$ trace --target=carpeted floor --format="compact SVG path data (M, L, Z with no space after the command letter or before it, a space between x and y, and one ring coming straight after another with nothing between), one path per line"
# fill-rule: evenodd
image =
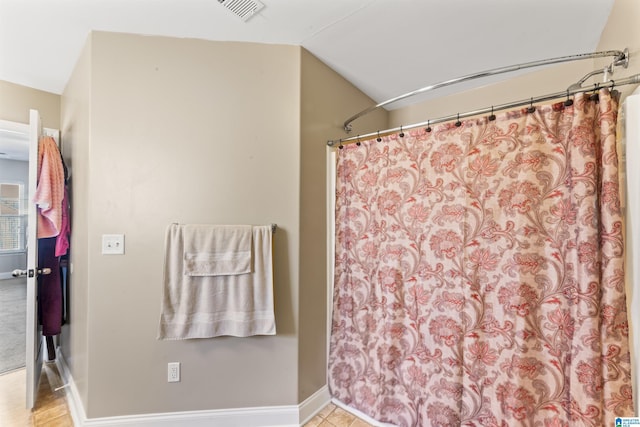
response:
M25 366L25 346L26 339L25 335L26 323L26 278L14 279L0 280L0 374L9 371Z

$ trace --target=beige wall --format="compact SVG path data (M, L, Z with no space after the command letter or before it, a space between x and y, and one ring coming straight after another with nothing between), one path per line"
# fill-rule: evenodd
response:
M86 209L82 251L75 248L71 256L76 269L70 281L87 290L83 297L71 300L71 305L86 304L86 319L75 319L77 329L86 329L70 336L70 358L86 359L86 375L80 368L80 380L86 379L84 405L89 418L121 415L297 404L297 334L299 257L300 153L299 138L300 48L289 46L213 42L93 32L88 65L80 65L65 91L64 127L80 131L72 137L74 165L83 160L82 172L74 168L74 183L81 179L88 187L74 191L74 211ZM156 336L160 310L165 229L170 223L279 224L274 241L274 259L277 336L177 341L157 341ZM125 233L125 256L105 256L100 253L101 234ZM170 385L166 380L167 362L182 362L182 382ZM88 92L88 105L81 110L71 107L82 105ZM87 277L76 277L82 264Z
M342 136L341 123L345 116L373 102L300 47L190 40L93 32L63 95L62 119L65 149L72 167L74 213L72 322L66 327L63 349L89 418L150 413L298 404L326 384L326 139ZM275 300L278 335L274 337L230 338L165 342L156 340L161 294L164 232L171 222L279 224L274 241ZM101 234L125 233L125 256L100 255ZM166 363L174 361L182 362L182 381L175 385L166 383ZM365 122L386 125L386 112L379 112Z
M31 88L0 80L0 119L10 121L21 123L29 123L29 109L37 109L40 113L41 119L44 127L55 129L60 129L60 95L55 94Z
M73 215L70 323L63 328L62 348L88 417L299 403L326 384L326 282L326 141L346 136L341 125L346 117L374 102L302 48L228 43L95 33L88 39L62 97L0 81L0 119L27 122L29 108L40 109L45 127L61 128L63 154L71 172ZM200 342L157 342L155 338L159 308L164 226L172 222L279 223L275 244L276 299L279 336L244 339L225 338ZM127 253L121 257L100 255L99 242L102 233L125 233ZM183 381L177 385L166 384L166 362L183 362ZM360 121L359 126L387 127L387 113L381 110Z
M596 60L588 60L558 65L510 78L503 82L494 84L487 84L479 88L440 98L390 112L390 123L392 127L422 122L430 119L483 108L551 93L564 91L569 86L594 69L601 69L612 61L610 57ZM640 2L633 0L616 0L598 46L595 50L622 50L627 46L630 51L630 65L628 69L617 68L612 78L616 80L640 72L640 29L637 23L640 19ZM586 81L585 87L597 82L602 82L602 75ZM619 88L624 95L630 93L635 87L629 86Z
M70 172L69 186L71 195L70 200L72 208L71 214L70 275L69 285L70 293L68 312L69 321L63 328L61 336L61 348L74 380L84 407L86 408L89 400L89 348L91 341L97 338L90 335L89 328L90 313L89 296L91 291L89 274L90 265L88 232L89 228L90 186L90 148L89 144L91 120L91 38L89 38L78 60L61 99L61 127L63 156Z
M299 347L299 370L298 401L303 401L326 384L327 322L327 220L326 193L327 173L326 168L327 140L346 136L342 128L345 118L375 103L352 85L308 52L303 49L301 73L301 148L300 238L300 298ZM360 125L382 128L387 127L387 112L380 110L361 121Z

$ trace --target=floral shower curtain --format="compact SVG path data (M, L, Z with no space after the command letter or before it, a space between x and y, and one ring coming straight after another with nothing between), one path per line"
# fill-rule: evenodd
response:
M623 242L616 145L617 100L606 90L599 91L599 102L584 94L576 95L573 106L559 104L540 106L532 113L518 110L500 114L495 121L482 118L440 125L429 132L423 129L343 147L339 152L337 169L335 286L328 382L334 398L380 421L402 426L614 426L614 417L633 415L623 264Z

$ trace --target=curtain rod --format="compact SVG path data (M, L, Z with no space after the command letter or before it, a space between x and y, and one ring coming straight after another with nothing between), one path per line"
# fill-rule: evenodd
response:
M596 84L592 87L571 87L565 91L553 93L524 100L516 101L477 110L454 114L418 123L388 129L342 139L336 141L332 140L328 141L327 145L331 147L337 144L351 143L369 139L375 136L379 137L394 133L419 127L429 126L440 123L480 115L517 107L527 105L534 106L532 104L570 96L583 92L596 91L602 88L618 86L622 86L630 84L640 84L640 73L626 78L618 80L609 80L609 82Z
M357 119L379 108L400 100L443 87L479 78L535 67L559 63L598 58L605 57L615 57L614 61L607 68L611 69L612 66L623 66L623 68L627 68L629 60L628 48L623 51L613 50L603 51L565 56L507 66L475 73L441 82L412 91L387 100L370 107L352 116L345 121L343 125L345 132L349 133L352 129L351 123Z

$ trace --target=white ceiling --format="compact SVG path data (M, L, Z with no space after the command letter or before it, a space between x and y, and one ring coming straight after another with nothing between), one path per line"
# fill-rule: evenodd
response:
M90 31L95 30L230 41L244 41L301 45L335 70L377 102L438 82L484 70L553 57L595 51L614 0L261 0L265 7L245 23L215 0L0 0L0 80L61 94ZM437 96L468 88L468 84L438 91ZM393 108L404 106L405 102L389 105Z

